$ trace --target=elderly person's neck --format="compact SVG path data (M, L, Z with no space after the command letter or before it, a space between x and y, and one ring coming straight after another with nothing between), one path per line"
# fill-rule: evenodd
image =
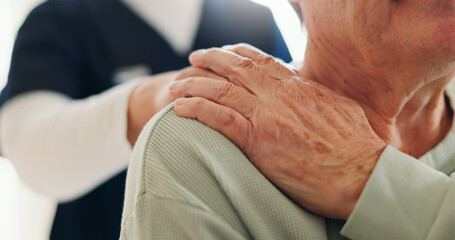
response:
M452 111L444 93L445 88L453 75L448 70L432 71L433 66L427 70L407 64L392 64L376 67L355 55L346 54L343 48L319 38L315 41L310 37L305 62L299 73L304 77L316 81L343 95L356 101L361 105L374 131L387 143L415 157L420 157L439 143L445 136L451 127L452 119Z

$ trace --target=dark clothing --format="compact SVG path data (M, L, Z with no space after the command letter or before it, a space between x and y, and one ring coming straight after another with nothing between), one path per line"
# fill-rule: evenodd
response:
M8 82L0 97L1 105L13 97L26 92L36 90L50 90L64 94L74 99L79 99L100 93L114 86L113 77L118 70L127 67L140 65L149 68L153 74L179 69L189 66L187 56L179 56L164 39L125 5L117 0L48 0L32 11L19 31L14 48ZM201 21L193 49L215 47L242 42L248 43L286 61L290 61L290 56L268 9L245 0L205 0ZM125 171L109 180L91 192L73 201L59 204L50 239L119 239L125 180Z

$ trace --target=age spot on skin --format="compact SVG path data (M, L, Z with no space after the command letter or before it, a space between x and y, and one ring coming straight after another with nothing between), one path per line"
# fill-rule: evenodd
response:
M307 132L303 132L303 135L304 139L308 141L309 139L310 141L310 136Z
M330 148L326 146L326 145L321 142L318 141L313 144L313 149L317 151L319 153L327 153L331 152Z

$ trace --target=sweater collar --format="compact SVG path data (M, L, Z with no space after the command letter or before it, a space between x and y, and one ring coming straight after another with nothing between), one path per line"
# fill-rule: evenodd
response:
M419 160L423 163L431 167L448 175L455 171L455 134L455 116L453 119L452 126L446 137L433 149L420 158ZM455 83L453 79L446 89L446 95L450 102L453 112L455 112Z

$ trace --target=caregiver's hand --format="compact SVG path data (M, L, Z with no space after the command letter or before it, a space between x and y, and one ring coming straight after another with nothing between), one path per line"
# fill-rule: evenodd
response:
M175 100L175 97L170 95L168 89L170 84L176 81L185 79L189 77L200 76L209 77L213 79L225 80L226 79L210 71L203 69L190 67L177 71L169 72L151 76L144 77L143 81L133 90L130 96L128 106L128 117L127 138L132 147L134 145L142 129L145 125L156 113Z
M273 58L249 46L238 45L222 49L213 49L198 51L190 55L190 62L195 67L209 69L229 79L229 81L218 81L204 77L195 77L174 83L170 88L171 94L177 97L191 97L178 99L175 103L175 111L180 116L196 119L224 134L240 147L250 160L265 176L304 208L330 218L348 219L381 153L386 145L372 130L360 106L352 100L341 96L321 85L297 76L295 71L278 62Z

